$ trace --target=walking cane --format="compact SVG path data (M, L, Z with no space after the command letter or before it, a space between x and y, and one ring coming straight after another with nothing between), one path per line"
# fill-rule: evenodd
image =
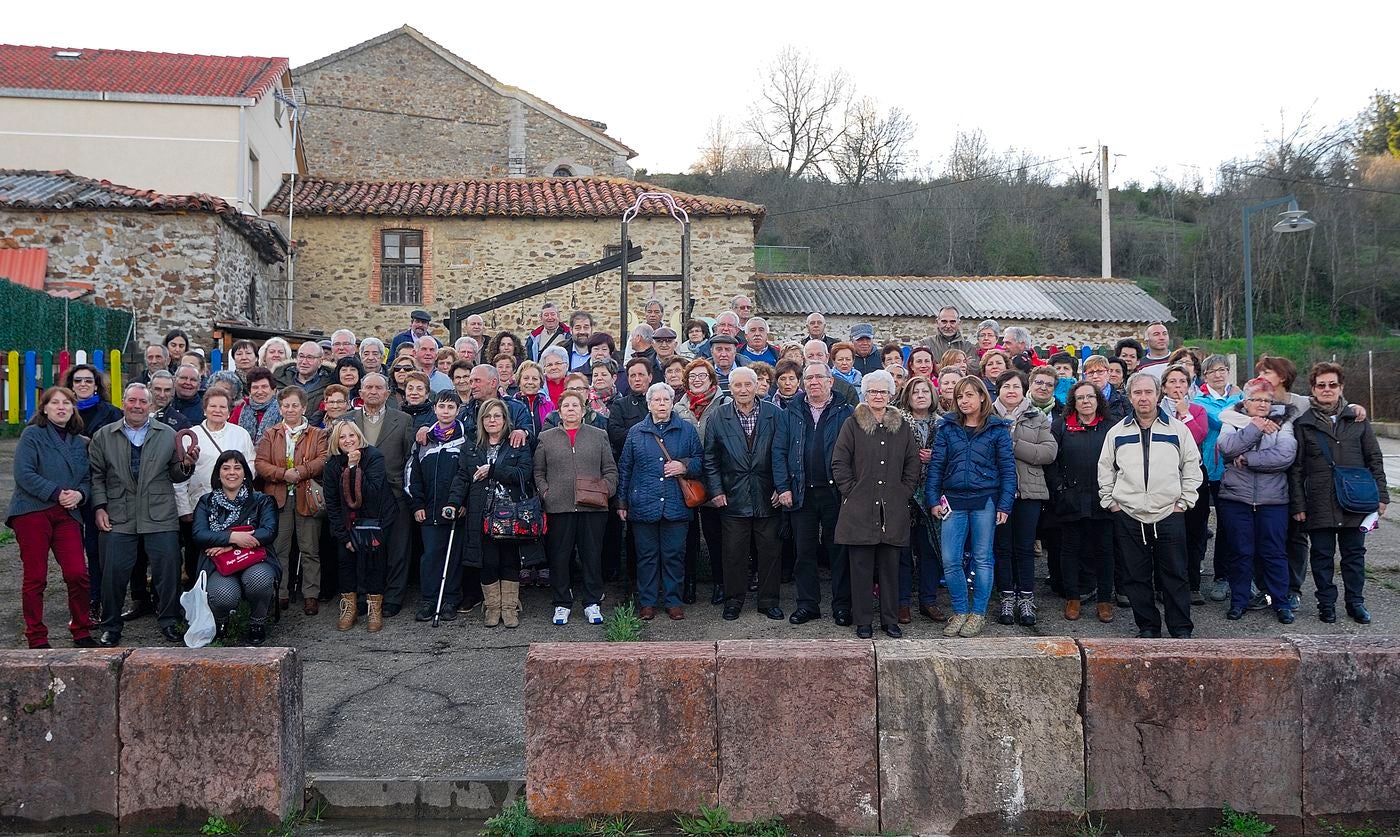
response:
M455 538L456 524L455 513L450 517L453 521L449 534L449 539L444 560L444 567L435 611L432 624L434 628L438 627L441 610L445 592L445 587L452 557L453 543Z

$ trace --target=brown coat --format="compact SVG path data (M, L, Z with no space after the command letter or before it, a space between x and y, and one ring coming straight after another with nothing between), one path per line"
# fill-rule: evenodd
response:
M578 430L575 445L571 447L567 431L561 425L541 432L534 455L534 474L535 484L547 514L582 512L604 512L608 510L577 506L575 500L575 478L579 476L601 477L607 484L609 497L615 495L618 482L618 471L607 432L585 423Z
M887 407L883 420L877 424L874 414L867 405L861 404L841 428L833 450L831 472L843 499L835 532L837 543L850 546L883 544L903 547L909 544L911 521L910 499L918 486L921 467L918 446L909 427L897 409Z
M285 458L286 424L279 424L267 430L256 446L254 467L256 474L264 481L263 492L272 497L278 509L285 507L287 492ZM328 457L328 431L309 425L295 448L293 454L294 467L298 469L302 478L301 486L307 480L320 478ZM297 493L296 512L303 516L313 516L317 511L310 506L310 498L305 490Z

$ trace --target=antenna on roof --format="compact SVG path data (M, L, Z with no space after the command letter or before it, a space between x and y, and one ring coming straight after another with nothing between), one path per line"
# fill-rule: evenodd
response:
M301 116L301 109L305 102L304 89L294 86L289 89L274 88L273 92L274 98L288 108L290 114L292 131L291 136L292 168L290 175L288 198L287 257L287 291L285 298L287 309L287 330L293 330L294 271L296 245L293 230L295 186L298 162L296 154Z

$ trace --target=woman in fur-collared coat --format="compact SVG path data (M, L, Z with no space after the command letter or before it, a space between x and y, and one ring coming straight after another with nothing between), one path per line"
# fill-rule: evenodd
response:
M861 387L864 400L842 426L833 451L831 472L843 499L835 532L837 543L848 546L850 559L853 621L859 638L872 636L872 575L876 574L883 591L898 591L899 553L909 542L911 520L910 499L918 485L921 467L916 440L899 411L891 406L896 388L892 377L881 369L862 377ZM895 639L903 634L898 625L898 595L881 595L881 623L885 633Z

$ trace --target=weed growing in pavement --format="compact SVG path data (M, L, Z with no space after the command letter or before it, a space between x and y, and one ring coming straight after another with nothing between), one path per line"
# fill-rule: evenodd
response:
M1319 824L1329 833L1339 837L1380 837L1385 833L1383 829L1377 826L1373 820L1368 820L1364 826L1349 828L1342 824L1329 822L1323 819L1318 819Z
M679 815L676 819L678 827L686 837L788 837L788 831L777 817L751 822L737 822L732 820L727 809L722 806L708 807L702 805L699 816L694 817Z
M236 835L242 833L243 828L241 824L211 815L200 829L200 833L204 835Z
M1212 828L1212 834L1216 837L1263 837L1275 830L1275 826L1262 820L1255 813L1238 812L1226 804L1222 809L1222 825Z
M247 632L250 621L250 605L246 600L240 602L236 610L230 613L226 634L222 639L217 638L210 643L210 647L234 647L247 645ZM278 606L274 600L272 607Z
M593 824L574 823L558 824L542 824L528 813L524 800L520 799L508 807L502 809L501 813L487 820L481 832L485 837L583 837L600 833L593 830Z
M633 603L629 601L614 608L605 619L604 623L606 640L610 642L634 642L641 641L643 622L637 615Z
M11 544L15 542L15 535L13 531L7 528L0 529L0 546L3 546Z
M277 825L273 827L266 832L267 837L291 837L295 834L297 829L309 824L321 822L326 807L324 802L318 799L310 806L289 814Z
M620 815L590 823L589 829L592 834L598 837L650 837L651 831L637 828L635 820L630 816Z

